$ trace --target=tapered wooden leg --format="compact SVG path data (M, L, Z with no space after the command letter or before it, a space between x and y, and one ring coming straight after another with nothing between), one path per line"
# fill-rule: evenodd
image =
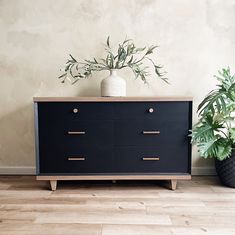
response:
M57 180L50 180L50 184L52 192L53 191L55 191L57 186Z
M177 184L177 180L173 179L175 180L170 180L170 189L172 190L176 190Z

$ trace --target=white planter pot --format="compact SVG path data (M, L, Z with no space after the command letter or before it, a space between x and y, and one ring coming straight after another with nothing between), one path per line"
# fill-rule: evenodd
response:
M107 97L111 97L113 96L115 97L126 96L126 81L122 78L117 75L117 70L113 69L114 70L110 70L110 76L102 80L101 85L101 96Z

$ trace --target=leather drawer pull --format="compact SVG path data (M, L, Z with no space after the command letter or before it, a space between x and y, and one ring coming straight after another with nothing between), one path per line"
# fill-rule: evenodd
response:
M147 135L156 134L160 134L160 131L143 131L143 134Z
M142 160L147 161L158 161L161 159L158 157L143 157Z
M68 131L68 134L73 135L84 135L85 133L85 131Z
M71 161L84 161L85 159L85 157L68 157L68 160Z

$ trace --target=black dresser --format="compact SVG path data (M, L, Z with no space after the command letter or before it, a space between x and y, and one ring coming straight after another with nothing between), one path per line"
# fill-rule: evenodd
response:
M74 97L60 98L34 97L35 119L36 147L37 180L50 180L51 190L56 190L57 180L169 180L171 189L175 189L178 179L191 179L191 146L188 132L192 124L192 99L185 97L168 97L164 98L154 97L114 97L110 98L104 97Z

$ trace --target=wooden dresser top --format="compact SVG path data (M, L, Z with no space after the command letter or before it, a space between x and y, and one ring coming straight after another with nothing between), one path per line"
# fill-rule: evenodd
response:
M191 101L194 99L191 97L34 97L33 100L35 102L133 102L160 101Z

